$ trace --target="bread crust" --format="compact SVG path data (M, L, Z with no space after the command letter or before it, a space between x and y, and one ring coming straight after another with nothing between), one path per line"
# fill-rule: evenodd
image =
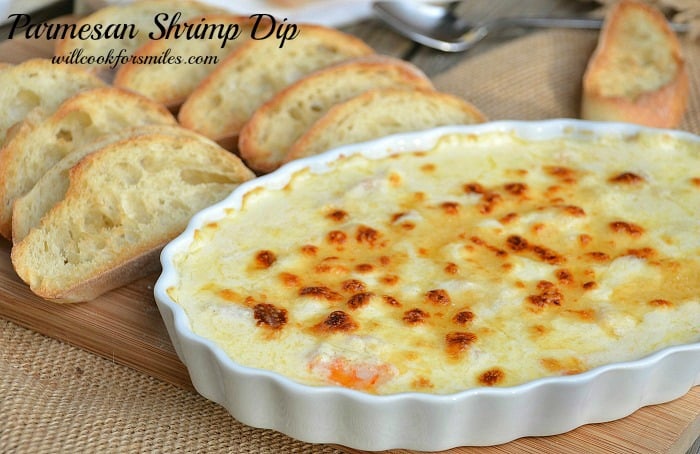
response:
M183 230L190 217L198 210L226 196L237 185L255 176L238 158L208 140L179 127L182 135L156 132L111 143L85 156L69 172L70 183L64 198L42 218L40 224L12 248L11 259L16 272L35 294L45 299L58 302L79 302L94 299L100 294L158 270L158 253L163 246ZM135 186L133 171L128 166L141 170L141 186ZM177 159L173 153L184 154ZM200 172L212 174L199 176Z
M173 65L169 64L161 65L145 65L131 62L120 66L115 75L113 82L115 86L133 90L157 102L164 104L172 111L176 111L201 81L215 69L215 65L211 64L193 65L187 64ZM225 47L221 48L218 41L206 39L202 40L171 39L150 40L138 48L134 53L135 57L154 56L159 56L169 48L174 55L216 57L223 59L240 45L250 38L250 32L255 22L251 17L229 14L209 14L187 19L189 23L226 24L239 24L242 29L241 35L237 39L228 41ZM163 67L167 67L169 84L162 84L163 76L157 72ZM148 80L146 84L142 83L143 78Z
M451 124L473 124L487 121L486 116L470 103L453 95L433 90L416 88L412 90L393 88L380 88L365 92L345 102L335 105L310 127L289 149L285 157L284 162L314 155L338 146L357 142L358 136L360 141L369 140L395 133L413 131ZM410 117L401 125L394 126L391 130L384 128L377 135L375 131L361 130L362 120L372 122L377 114L388 112L393 103L406 103L399 107L409 113ZM340 133L343 127L352 124L355 137L347 141ZM425 111L430 112L427 118L421 118L418 113ZM443 109L438 115L432 109L427 110L438 106ZM370 126L375 127L378 121Z
M240 130L257 108L276 93L308 73L344 60L371 54L375 51L360 39L332 28L309 24L299 24L300 35L292 41L288 41L283 49L270 40L250 40L242 44L219 63L213 72L202 81L181 106L177 118L183 126L204 135L221 144L237 144ZM241 75L254 75L252 80L247 81ZM226 147L234 152L235 148Z
M31 114L20 128L0 151L0 235L8 239L12 238L12 206L15 200L27 193L45 171L55 163L55 157L36 155L50 146L53 154L62 154L74 147L79 138L71 134L76 127L80 134L89 127L94 128L107 127L112 130L122 128L111 115L110 109L124 110L125 120L132 126L147 124L176 125L176 120L165 107L135 93L115 87L102 87L84 91L67 98L50 116L40 115L36 118ZM72 116L85 116L89 119L90 125L75 125L71 128L66 126ZM65 126L65 133L70 134L71 143L65 143L62 137L55 137L63 132ZM42 160L40 168L31 167L30 162ZM108 118L98 118L105 114ZM94 123L99 119L99 125Z
M581 110L581 118L590 120L630 122L652 127L673 128L680 124L687 106L689 91L689 79L679 40L669 26L664 16L653 7L647 4L630 0L623 0L609 11L599 37L598 44L590 59L583 77L583 88ZM621 41L623 24L636 12L643 13L648 22L663 38L664 51L669 53L676 69L667 82L652 89L625 95L606 95L601 87L606 83L610 83L606 75L612 65L613 53L633 52L624 48L625 44Z
M167 242L133 252L133 256L125 260L118 266L97 271L91 276L85 280L67 288L54 288L47 286L36 286L31 289L34 294L46 300L56 303L65 304L92 301L105 293L133 282L138 279L160 271L159 254ZM20 250L13 248L11 252L11 261L15 263L15 256L20 254ZM16 264L16 273L24 275L26 271Z
M385 87L407 87L419 89L432 89L433 85L429 78L417 67L405 61L381 55L374 55L345 61L316 71L283 89L257 109L241 130L238 145L238 151L246 163L255 170L262 173L273 171L282 164L290 146L319 117L333 105L344 101L370 89ZM299 106L301 102L308 102L307 108L302 110ZM294 116L290 112L295 109L299 111Z

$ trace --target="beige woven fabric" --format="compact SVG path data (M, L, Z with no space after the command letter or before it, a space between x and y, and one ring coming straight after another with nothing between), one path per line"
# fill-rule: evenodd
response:
M339 452L332 447L302 443L277 432L251 428L235 421L224 409L194 393L185 391L81 350L25 329L0 319L0 453L156 453L318 453L331 454Z
M326 453L341 452L332 447L305 444L275 432L250 428L237 422L222 408L193 393L179 389L99 357L4 321L0 320L0 453L94 453L169 452L216 453L220 452L283 453ZM565 31L548 31L535 34L471 58L437 78L435 82L440 89L460 95L472 101L492 119L540 119L577 116L580 94L580 81L587 59L595 44L596 33ZM683 128L700 134L700 45L687 42L685 47L693 91Z
M533 34L469 59L437 77L434 82L438 89L464 97L478 107L492 120L540 120L552 118L578 118L581 93L581 83L584 69L597 41L597 31L550 30ZM685 39L683 45L690 80L691 90L687 111L680 129L700 134L700 41Z

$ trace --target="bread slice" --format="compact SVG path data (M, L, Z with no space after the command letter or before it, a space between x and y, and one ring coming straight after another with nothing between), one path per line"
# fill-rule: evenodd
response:
M199 85L181 107L178 116L181 124L210 138L230 149L235 149L240 129L258 107L277 92L305 75L323 67L348 59L372 54L373 50L359 39L334 29L317 25L301 24L299 34L295 39L286 41L283 47L275 39L250 40L238 47Z
M238 185L254 176L237 157L210 141L201 138L155 133L114 142L82 159L69 173L70 184L66 196L44 216L38 226L12 248L11 259L17 274L28 284L33 292L43 298L58 302L76 302L92 300L101 294L158 270L160 248L183 230L191 216L203 208L224 198Z
M203 3L191 0L170 1L166 0L142 0L130 2L123 2L102 8L82 18L75 24L78 31L83 26L95 28L102 27L102 33L106 33L111 23L110 35L123 36L123 39L104 36L100 39L85 39L67 37L58 41L54 49L54 56L67 56L73 52L81 52L83 56L105 56L109 55L129 57L140 47L150 40L149 35L152 31L157 37L163 32L159 27L167 28L174 15L179 12L181 15L179 21L181 23L192 17L210 13L223 13L222 9ZM102 63L95 62L79 65L90 72L98 72L111 68L119 62L114 61ZM160 14L167 14L167 18L163 16L155 17Z
M157 133L175 135L195 135L195 133L175 125L159 125L153 124L126 128L105 133L92 142L88 142L75 144L65 156L50 167L26 193L15 200L12 206L12 243L17 243L23 239L33 227L39 225L40 220L50 209L64 198L69 186L69 171L86 156L112 143L130 138Z
M106 85L102 80L82 70L65 65L52 64L49 59L31 59L19 64L7 67L0 72L0 106L0 146L4 144L8 135L12 135L20 129L20 124L31 111L35 110L35 120L49 114L65 100L78 92Z
M404 61L387 57L366 57L345 62L315 72L284 89L259 108L241 130L238 147L239 153L249 167L260 173L272 171L281 165L291 145L317 120L331 107L371 89L385 87L432 88L432 83L418 68Z
M482 123L487 118L470 103L458 97L446 93L423 89L410 90L393 88L384 88L369 91L333 107L307 130L290 148L285 161L314 155L342 145L351 144L378 138L395 133L418 131L440 126Z
M16 134L0 151L0 234L6 238L11 238L11 226L12 206L15 200L30 190L43 174L75 148L92 141L105 134L133 126L150 124L169 125L177 124L176 119L165 107L135 93L112 87L104 87L82 92L64 101L51 116Z
M175 111L192 92L202 80L214 70L217 63L249 38L255 21L249 17L227 14L211 14L186 20L187 22L214 30L238 30L240 34L237 38L226 41L222 48L221 39L215 38L189 40L172 36L168 39L152 40L139 47L134 54L137 58L158 57L167 52L174 56L180 56L186 59L192 57L205 57L210 60L196 64L143 64L130 62L120 66L113 81L115 86L131 89L167 106Z
M662 14L652 6L637 1L623 0L609 11L596 48L587 66L583 79L582 108L581 117L589 120L630 122L655 127L675 127L679 125L685 112L689 91L689 81L679 41Z

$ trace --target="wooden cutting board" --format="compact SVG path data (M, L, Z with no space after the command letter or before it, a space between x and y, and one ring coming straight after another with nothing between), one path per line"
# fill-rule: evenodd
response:
M48 336L61 340L180 387L194 391L186 369L177 357L154 301L153 288L157 275L150 276L125 287L111 292L89 303L70 305L59 305L44 301L33 295L15 274L10 261L10 243L0 238L0 317ZM457 448L447 451L452 454L521 453L631 453L684 453L700 434L700 386L696 386L683 397L672 402L644 408L623 419L607 423L587 425L565 434L548 437L523 438L500 446L481 448ZM35 40L27 41L14 39L0 44L0 61L17 63L32 57L47 57L51 55L50 43ZM345 447L337 447L352 453L359 452ZM392 453L410 453L405 450L393 450Z

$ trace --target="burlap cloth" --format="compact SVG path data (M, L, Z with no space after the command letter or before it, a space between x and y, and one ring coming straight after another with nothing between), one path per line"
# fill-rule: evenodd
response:
M299 442L276 432L249 428L231 418L225 410L198 395L159 381L103 358L20 327L0 319L0 453L85 452L105 453L152 452L271 452L327 453L340 452L335 447L311 445ZM435 79L436 85L442 90L458 94L472 101L492 119L540 119L577 116L580 94L580 80L587 59L595 44L596 34L591 32L547 31L528 36L485 53L472 57ZM700 45L686 42L685 48L693 92L682 129L700 133Z

